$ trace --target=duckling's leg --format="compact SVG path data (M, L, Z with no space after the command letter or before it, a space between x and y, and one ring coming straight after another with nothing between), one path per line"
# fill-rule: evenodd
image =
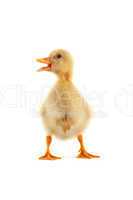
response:
M82 135L79 135L78 138L78 140L80 144L80 151L78 152L80 152L78 156L76 157L79 158L85 158L83 159L87 158L86 159L98 158L101 156L91 154L86 151L83 143L83 139Z
M41 160L53 160L62 159L59 157L53 156L50 152L50 146L52 142L52 137L51 136L47 136L46 141L47 145L47 149L45 155L38 158Z

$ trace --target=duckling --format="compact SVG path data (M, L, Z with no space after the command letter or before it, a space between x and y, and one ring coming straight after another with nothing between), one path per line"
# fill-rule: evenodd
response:
M45 154L38 159L43 160L51 160L62 159L54 155L50 151L50 144L51 146L53 135L63 140L68 139L75 137L78 139L80 146L79 155L78 153L77 158L89 158L87 159L96 158L100 157L87 152L84 145L83 138L83 131L86 127L88 123L91 118L91 110L87 103L77 90L72 81L73 65L73 60L71 54L67 51L62 49L58 49L51 52L47 58L40 58L35 61L42 63L47 65L42 67L37 71L41 72L46 71L55 73L58 77L57 81L55 85L42 105L41 104L40 112L43 124L47 131L46 141L47 145L47 149Z

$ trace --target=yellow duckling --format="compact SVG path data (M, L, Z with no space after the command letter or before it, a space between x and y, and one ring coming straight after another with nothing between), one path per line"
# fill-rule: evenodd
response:
M44 102L41 107L41 114L42 120L44 125L47 130L47 135L46 139L47 145L47 150L45 154L38 159L45 160L50 160L61 159L55 156L50 153L50 147L52 140L53 135L61 139L68 139L76 136L80 144L80 151L77 157L80 158L99 158L99 156L88 153L85 149L83 142L83 136L82 138L83 131L87 125L88 122L91 117L91 111L89 107L83 98L75 87L72 82L72 78L73 60L71 54L65 50L59 49L50 53L49 57L37 59L38 62L47 64L47 66L42 67L37 71L46 71L53 72L57 75L58 79L54 87Z

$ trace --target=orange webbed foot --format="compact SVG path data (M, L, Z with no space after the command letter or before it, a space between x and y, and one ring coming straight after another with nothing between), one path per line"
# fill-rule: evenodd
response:
M88 152L84 150L85 151L80 151L79 156L78 154L77 158L88 159L96 158L100 158L100 156L88 153Z
M39 157L39 160L57 160L62 158L60 157L55 156L48 152L43 156Z

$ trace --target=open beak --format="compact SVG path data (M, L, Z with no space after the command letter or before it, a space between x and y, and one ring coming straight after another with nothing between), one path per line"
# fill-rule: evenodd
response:
M45 58L40 58L35 60L40 63L47 64L47 66L42 67L36 71L39 71L37 72L46 71L51 71L51 63L49 57Z

